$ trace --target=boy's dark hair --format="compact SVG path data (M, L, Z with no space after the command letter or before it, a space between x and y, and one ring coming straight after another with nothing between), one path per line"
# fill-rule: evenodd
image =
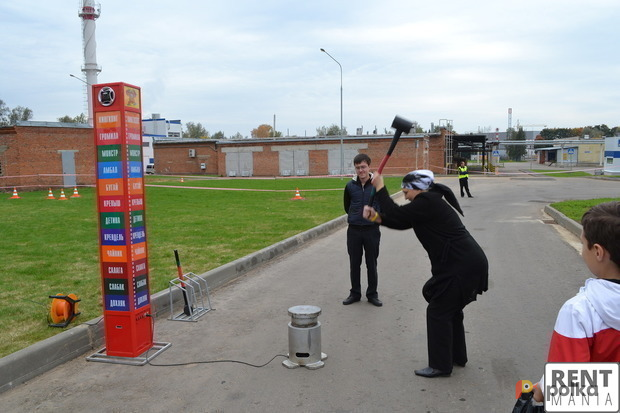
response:
M599 244L609 252L613 262L620 267L620 202L616 201L612 201L596 205L584 213L581 221L583 229L584 238L586 238L588 250L595 244Z
M354 165L361 164L359 163L365 162L369 165L371 164L371 160L369 156L367 154L361 153L354 157L353 162Z

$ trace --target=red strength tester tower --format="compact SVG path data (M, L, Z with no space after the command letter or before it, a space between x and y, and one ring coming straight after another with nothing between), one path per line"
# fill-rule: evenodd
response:
M97 197L99 224L100 263L103 298L106 349L104 357L111 358L137 358L140 365L149 360L139 361L140 355L154 347L152 313L150 301L142 152L141 118L141 91L139 87L123 83L93 84L94 137L97 154Z

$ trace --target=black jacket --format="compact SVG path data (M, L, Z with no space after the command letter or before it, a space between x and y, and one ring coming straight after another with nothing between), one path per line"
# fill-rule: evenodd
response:
M440 193L434 192L423 192L416 196L412 202L400 206L395 204L385 187L378 191L376 196L382 208L381 219L384 226L400 230L412 228L428 255L431 262L431 269L432 277L424 288L423 293L427 300L436 294L441 292L442 286L449 282L458 281L461 287L464 304L474 300L477 295L488 289L488 261L482 249L466 229L456 211L445 201Z
M371 183L372 177L372 173L364 186L362 185L357 176L355 176L346 184L344 192L344 209L348 216L348 223L354 225L377 225L363 218L363 207L368 204L373 187ZM378 210L378 203L375 197L374 205L376 210Z

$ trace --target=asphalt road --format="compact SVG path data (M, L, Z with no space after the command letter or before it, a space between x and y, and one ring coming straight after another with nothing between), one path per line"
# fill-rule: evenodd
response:
M0 395L1 412L45 411L108 412L459 412L507 412L514 406L515 383L520 379L538 380L543 372L549 338L561 304L576 293L589 274L575 247L579 239L545 220L544 205L561 200L606 197L620 194L619 181L582 178L553 178L525 175L516 177L471 177L470 188L475 199L462 199L466 226L484 249L490 261L490 290L464 310L470 363L464 368L455 367L451 377L430 379L414 376L414 369L427 366L425 306L420 289L429 276L429 263L413 232L383 229L379 266L379 294L385 305L379 309L364 301L346 307L340 303L348 294L348 262L345 243L346 229L338 230L262 267L211 294L213 310L193 324L159 319L155 325L155 341L172 343L171 347L154 359L151 364L195 363L181 366L134 366L89 362L82 356ZM288 352L288 308L302 303L321 307L322 351L328 355L324 368L316 370L284 368L281 356L261 368L235 363L197 363L214 360L237 360L259 365ZM458 191L457 178L437 179Z

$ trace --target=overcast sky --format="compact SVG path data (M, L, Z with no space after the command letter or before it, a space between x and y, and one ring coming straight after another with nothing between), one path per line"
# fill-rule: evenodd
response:
M323 48L342 64L343 73L343 122L349 133L387 129L396 114L417 122L425 129L449 119L458 133L477 132L479 128L504 131L508 125L508 108L512 108L512 125L546 125L550 127L576 127L600 124L620 126L620 0L468 0L339 0L287 1L279 0L189 1L100 0L102 14L96 23L97 60L102 69L97 82L125 82L141 87L144 119L158 112L163 118L200 123L211 133L223 131L227 137L239 132L246 137L260 124L275 125L284 135L315 136L317 127L340 123L340 67L319 48ZM86 111L84 84L68 75L80 76L83 62L81 19L77 16L79 1L4 0L0 4L0 98L11 108L19 105L31 108L37 121L54 121L65 115L75 116Z

